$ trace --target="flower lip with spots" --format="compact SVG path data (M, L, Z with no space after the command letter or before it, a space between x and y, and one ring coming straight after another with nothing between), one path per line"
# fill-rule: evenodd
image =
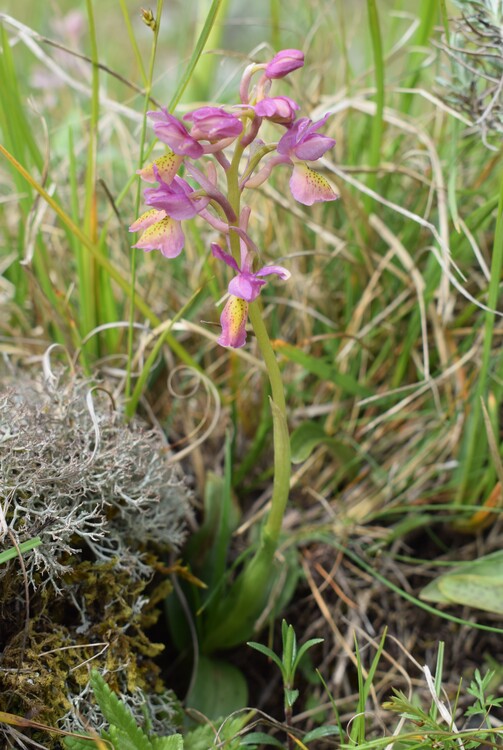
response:
M184 245L184 235L179 222L166 215L166 212L162 210L151 209L139 217L129 228L130 232L143 231L137 243L133 247L146 251L159 250L167 258L176 258L181 252Z
M179 168L183 161L183 157L171 151L163 155L141 169L137 170L137 174L146 182L153 183L157 181L159 176L165 184L170 184L176 175Z
M220 317L222 332L216 342L222 346L236 348L240 348L244 346L246 342L246 325L248 314L248 302L241 298L231 295L228 299Z

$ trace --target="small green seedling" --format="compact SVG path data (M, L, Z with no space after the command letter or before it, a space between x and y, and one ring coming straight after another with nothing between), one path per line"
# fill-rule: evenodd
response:
M323 638L314 638L307 641L299 649L297 646L296 634L292 625L288 625L284 619L282 622L282 639L283 649L281 658L269 648L257 642L247 642L249 646L262 653L272 660L278 667L282 675L284 694L285 722L288 726L291 726L292 720L292 712L293 706L299 694L298 690L294 689L294 684L296 671L302 658L307 651L315 645L323 642ZM293 748L293 740L289 737L289 748Z

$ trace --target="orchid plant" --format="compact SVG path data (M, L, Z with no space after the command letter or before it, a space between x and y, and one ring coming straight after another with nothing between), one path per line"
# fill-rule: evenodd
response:
M334 200L338 197L325 177L309 166L334 146L335 140L320 132L328 120L329 114L314 122L305 117L297 118L299 104L287 96L270 96L273 82L304 66L304 54L295 48L279 51L268 63L252 63L245 68L239 88L239 103L226 107L204 106L186 114L181 121L165 109L148 113L156 137L168 146L168 152L138 172L146 183L157 183L157 187L147 187L143 193L148 208L130 227L131 232L142 232L134 247L147 251L159 250L166 258L177 258L184 246L183 221L198 216L223 238L223 243L211 242L211 253L215 259L227 265L234 273L228 285L228 297L220 317L221 333L217 342L224 347L239 348L246 344L246 329L249 318L262 354L271 385L274 432L274 480L271 511L262 530L261 541L255 555L232 586L228 600L213 610L214 628L208 628L211 640L205 648L229 647L246 639L262 607L288 496L290 475L290 451L284 392L279 369L261 313L258 299L268 277L275 275L286 282L291 273L281 265L259 263L260 253L249 232L251 208L242 201L245 192L260 187L277 167L285 165L292 167L289 185L294 199L305 205ZM267 144L258 136L264 121L276 124L281 132L277 141Z

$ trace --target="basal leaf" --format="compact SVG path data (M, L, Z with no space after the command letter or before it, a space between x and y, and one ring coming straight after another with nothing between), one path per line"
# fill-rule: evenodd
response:
M247 705L248 690L246 681L241 671L229 663L213 658L199 656L198 669L193 687L186 701L188 707L196 709L210 719L216 719L222 716L227 716Z
M440 591L445 594L449 601L487 611L499 614L503 614L503 580L497 582L489 578L485 578L481 576L464 574L450 576L439 582Z
M317 422L311 421L305 421L291 433L291 457L292 463L300 463L306 460L319 445L326 445L333 455L345 466L349 466L359 460L357 452L349 445L334 437L327 435L322 425Z
M422 599L439 603L466 605L474 608L499 614L503 614L503 552L499 551L495 553L458 567L440 576L423 589L420 595Z

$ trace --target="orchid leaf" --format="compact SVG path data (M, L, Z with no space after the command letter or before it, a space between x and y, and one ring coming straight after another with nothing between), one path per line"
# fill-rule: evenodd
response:
M493 554L480 558L473 562L462 565L434 580L423 589L420 595L422 599L443 604L458 604L498 614L503 614L503 552L499 551Z
M321 424L313 421L306 421L301 424L292 432L291 441L292 463L300 463L308 459L312 452L320 445L326 445L333 455L337 457L346 467L359 458L358 455L352 447L346 444L341 440L328 435Z
M247 705L248 692L246 680L240 670L229 663L213 658L206 657L201 655L198 660L196 679L186 700L187 707L197 710L210 719L214 720L222 716L227 716Z
M372 395L371 389L360 383L358 380L347 373L342 373L332 364L325 360L305 353L301 349L289 344L281 344L279 351L285 358L302 366L309 373L334 384L350 395L366 397Z

